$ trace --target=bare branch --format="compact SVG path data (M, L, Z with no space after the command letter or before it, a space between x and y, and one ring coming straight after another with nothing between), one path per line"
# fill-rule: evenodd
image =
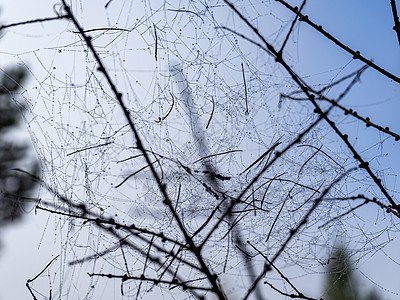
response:
M399 45L400 47L400 23L397 11L396 2L395 0L391 0L391 5L394 22L394 26L393 29L396 33Z

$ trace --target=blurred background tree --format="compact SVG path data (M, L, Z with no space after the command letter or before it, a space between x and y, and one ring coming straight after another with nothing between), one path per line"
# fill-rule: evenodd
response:
M40 172L38 161L32 155L30 146L20 133L24 131L20 128L21 112L25 109L24 105L17 103L14 98L21 85L27 73L25 68L17 66L12 68L6 69L0 76L0 226L4 226L16 220L20 219L27 204L27 197L29 197L35 186L35 182L25 174L15 169L21 169L38 176Z
M352 300L356 299L375 300L381 299L375 290L370 290L368 294L363 293L360 289L359 283L357 280L352 266L353 266L348 250L343 247L336 247L332 254L328 263L325 284L325 297L322 299L329 300Z

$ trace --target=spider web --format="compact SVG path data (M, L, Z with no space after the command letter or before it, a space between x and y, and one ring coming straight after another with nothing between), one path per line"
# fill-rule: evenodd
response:
M219 200L206 186L210 182L207 165L211 165L217 176L218 192L234 199L272 158L274 151L290 143L317 118L310 103L281 98L299 90L288 74L265 52L226 28L232 29L256 41L256 36L219 1L182 1L178 3L165 1L114 1L107 4L74 2L71 7L92 41L114 82L120 91L153 164L160 176L188 232L194 233L215 209ZM98 66L84 41L71 22L64 20L29 27L29 34L19 26L6 33L37 41L42 45L13 55L32 72L31 87L21 94L29 105L26 122L44 171L43 180L50 188L76 203L84 203L88 209L105 218L114 218L119 224L140 226L184 242L184 237L166 207L117 101L105 79L97 70ZM327 125L320 123L264 173L233 211L232 220L241 239L250 242L263 253L275 253L313 204L310 200L319 194L344 172L354 166L352 156ZM145 275L158 278L163 268L147 261L146 256L128 247L94 223L66 215L55 217L55 233L47 229L43 237L53 239L59 256L32 287L44 300L50 292L57 299L98 299L144 297L162 297L166 299L186 299L194 296L167 285L95 277L87 277L87 273ZM281 255L279 263L283 270L294 268L293 280L317 273L326 262L332 239L356 242L351 245L356 260L373 256L376 250L386 248L388 232L398 233L397 223L380 212L361 209L326 223L355 205L353 200L338 201L332 198L352 196L361 190L381 199L379 191L365 173L356 170L332 189L329 201L323 201L302 230ZM202 249L207 262L216 273L226 279L227 295L245 292L251 279L245 273L243 251L250 253L256 270L262 270L264 259L251 248L240 249L232 236L231 224L223 223ZM237 6L271 42L281 46L294 16L282 11L273 1L237 2ZM206 284L198 270L180 264L152 246L153 242L167 252L176 247L149 235L139 234L124 236L145 253L152 253L190 280L201 285ZM325 86L359 67L346 61L337 68L306 77L314 88ZM43 185L43 194L37 205L66 211L65 205ZM376 144L360 142L365 155L382 163L377 154L388 139L381 136ZM332 111L332 118L346 129L351 128L356 121ZM293 289L275 272L267 277L279 288L288 292ZM346 85L341 84L329 90L330 98L338 97ZM294 34L287 47L295 53L298 35ZM196 241L202 240L217 219L196 236ZM180 258L194 262L193 255L181 251ZM378 221L367 230L365 225L371 217ZM381 167L382 178L392 171ZM288 61L295 63L297 58L288 56Z

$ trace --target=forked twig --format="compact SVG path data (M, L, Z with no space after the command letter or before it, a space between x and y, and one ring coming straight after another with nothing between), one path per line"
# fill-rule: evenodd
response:
M274 0L282 4L287 8L298 16L299 16L299 20L305 22L328 39L347 52L352 55L353 59L358 59L374 69L382 74L400 84L400 78L377 65L360 54L360 51L354 50L349 47L340 41L325 30L323 28L321 25L318 25L311 21L308 16L302 14L297 8L292 6L283 0Z
M287 42L288 41L291 34L298 19L298 16L296 15L294 20L293 20L290 28L280 49L280 50L277 52L282 54L285 46ZM300 12L304 7L306 3L306 0L303 0L303 1L299 9Z
M38 300L37 299L33 292L31 286L30 288L30 283L34 281L46 271L49 267L59 256L59 254L52 259L50 261L35 277L26 281L26 286L29 291L31 294L34 300Z

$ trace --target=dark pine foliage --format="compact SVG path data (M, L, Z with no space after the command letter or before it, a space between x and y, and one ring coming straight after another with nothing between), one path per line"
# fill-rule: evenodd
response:
M330 300L347 300L358 299L357 294L357 284L355 281L349 256L345 249L339 248L334 251L331 257L330 262L328 265L328 269L326 287L326 297L323 299Z
M361 292L361 290L353 269L353 265L348 251L342 247L338 247L332 254L327 269L327 274L325 284L325 295L324 300L352 300L356 299L375 300L379 300L380 297L375 290L371 290L366 294Z
M30 156L30 145L23 139L18 137L18 132L21 119L21 112L25 107L21 105L17 105L13 99L26 75L26 70L21 67L17 67L5 71L0 76L0 226L6 225L13 221L20 219L27 204L27 199L33 191L35 184L31 177L18 170L24 170L38 177L40 171L38 161Z

